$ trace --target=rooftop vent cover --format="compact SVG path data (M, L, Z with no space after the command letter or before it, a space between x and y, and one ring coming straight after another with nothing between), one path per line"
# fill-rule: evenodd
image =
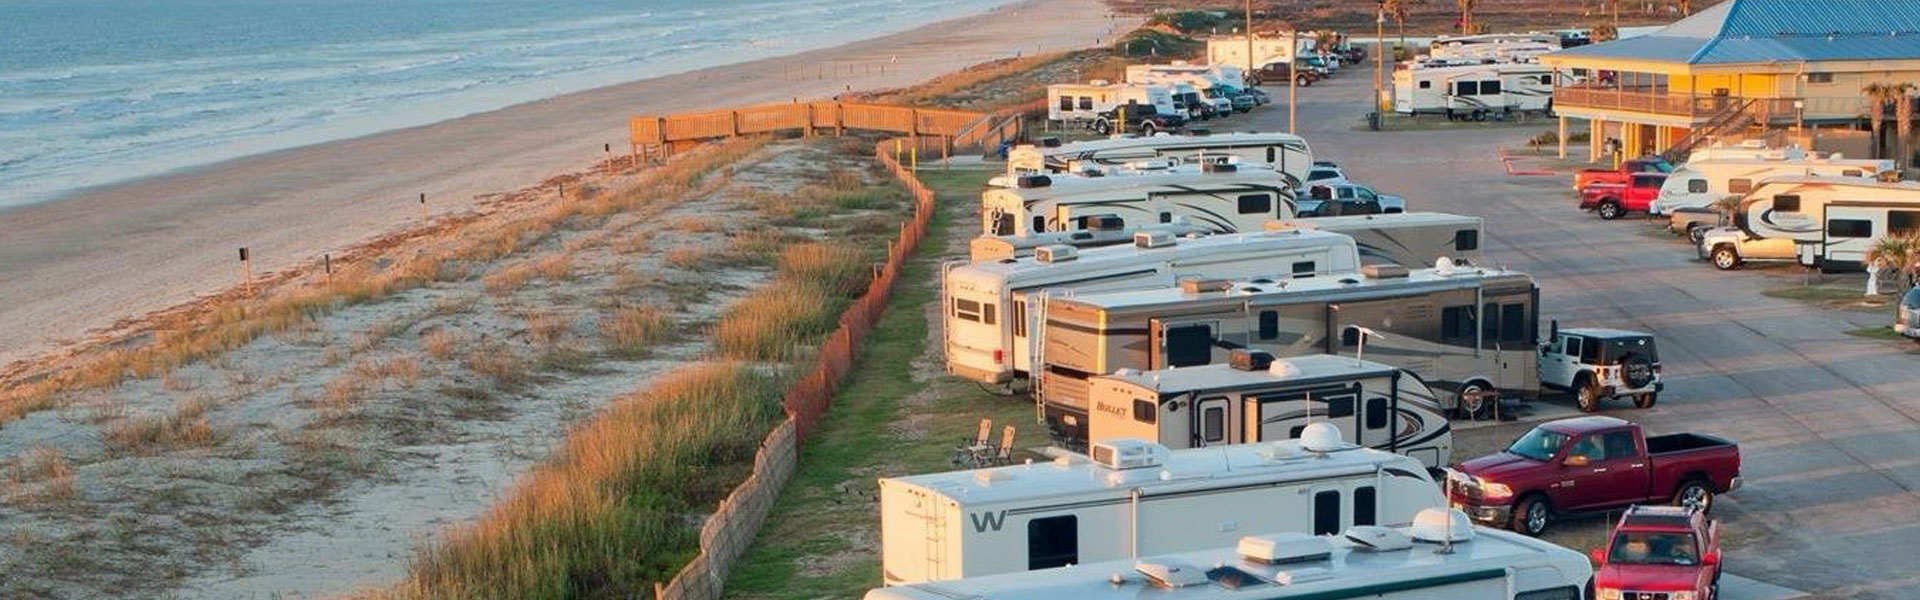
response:
M1220 279L1199 279L1195 278L1182 280L1180 286L1181 290L1185 293L1194 294L1198 293L1227 291L1233 286L1231 281Z
M1025 189L1051 187L1051 177L1044 175L1031 174L1019 176L1015 182L1015 187Z
M1135 565L1135 569L1156 585L1167 588L1180 588L1203 584L1209 581L1204 571L1197 567L1174 559L1158 558L1143 560Z
M1375 279L1396 278L1403 278L1408 277L1409 273L1408 269L1403 266L1396 264L1368 264L1361 267L1361 273L1369 278Z
M1074 247L1066 245L1051 245L1035 248L1035 254L1036 261L1046 264L1052 264L1074 260L1077 256L1077 251Z
M1264 351L1245 349L1235 349L1230 352L1229 363L1233 369L1244 371L1257 371L1266 369L1274 362L1275 358L1272 354Z
M1141 248L1158 248L1171 246L1177 243L1177 238L1169 231L1153 231L1151 232L1138 232L1134 234L1133 239L1135 246Z
M1157 467L1165 463L1168 453L1167 447L1156 443L1135 439L1116 439L1093 444L1090 448L1089 455L1093 462L1117 470L1126 470Z
M1330 559L1333 547L1328 539L1299 532L1285 532L1274 534L1242 537L1237 545L1237 552L1246 560L1262 564L1286 564L1318 561Z
M1405 533L1392 528L1368 525L1350 527L1343 536L1363 552L1388 552L1409 549L1412 544L1412 538Z

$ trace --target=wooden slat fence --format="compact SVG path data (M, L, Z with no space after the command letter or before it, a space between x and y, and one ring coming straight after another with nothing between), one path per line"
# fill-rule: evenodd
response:
M630 151L637 165L641 155L670 154L676 146L707 140L744 135L790 132L812 135L827 130L840 134L849 129L901 133L913 138L932 137L948 140L948 150L975 151L994 148L1001 142L1019 136L1021 115L1044 106L1037 103L1028 103L1012 109L989 113L892 105L835 102L811 102L761 105L735 109L657 116L634 116L629 119Z

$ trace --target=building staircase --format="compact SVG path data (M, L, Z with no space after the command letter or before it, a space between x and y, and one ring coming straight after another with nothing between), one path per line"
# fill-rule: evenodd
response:
M1692 129L1686 137L1660 153L1670 163L1677 164L1684 161L1694 149L1715 139L1725 137L1745 130L1759 122L1760 118L1755 109L1760 100L1748 98L1730 102L1712 114L1706 122Z

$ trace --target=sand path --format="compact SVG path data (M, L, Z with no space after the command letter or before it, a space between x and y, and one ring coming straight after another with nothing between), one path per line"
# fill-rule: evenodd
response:
M74 197L0 212L0 365L37 356L114 323L224 289L237 281L236 248L250 247L257 274L294 265L418 222L417 193L426 192L434 214L469 209L480 195L514 190L602 158L602 144L625 148L625 117L827 96L841 91L898 87L994 58L1088 46L1109 37L1117 24L1100 0L1032 0L978 15L949 20L902 33L804 53L604 87L423 126L228 161L197 170L98 189ZM828 72L851 65L856 74L817 78L823 65ZM868 66L890 63L884 73L868 74Z

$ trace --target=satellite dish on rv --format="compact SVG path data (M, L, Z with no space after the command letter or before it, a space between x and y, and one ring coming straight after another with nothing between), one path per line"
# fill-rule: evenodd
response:
M1441 256L1436 259L1434 266L1437 274L1443 276L1448 276L1452 275L1455 266L1453 262L1449 257Z
M1322 453L1334 452L1347 449L1351 447L1345 442L1339 429L1333 425L1325 422L1315 422L1305 426L1300 434L1301 447L1309 452Z
M1415 517L1409 533L1415 540L1432 543L1457 543L1471 540L1474 534L1473 528L1466 514L1460 510L1434 507L1421 510Z

